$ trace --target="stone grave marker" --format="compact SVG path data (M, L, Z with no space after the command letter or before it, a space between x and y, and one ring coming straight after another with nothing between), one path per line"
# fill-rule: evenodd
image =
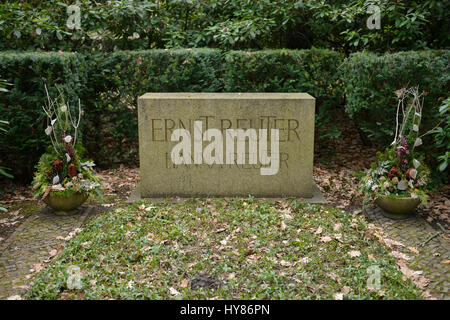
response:
M305 93L148 93L138 98L139 149L140 165L140 183L135 194L136 198L158 198L170 196L188 197L197 196L223 196L294 197L311 198L319 192L313 181L313 161L315 98ZM320 195L316 202L322 202Z

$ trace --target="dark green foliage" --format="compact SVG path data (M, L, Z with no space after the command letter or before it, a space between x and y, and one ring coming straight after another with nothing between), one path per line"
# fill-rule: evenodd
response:
M119 162L135 161L137 157L137 98L147 92L214 92L222 90L222 65L221 54L220 50L204 49L186 50L177 50L120 51L110 54L100 54L89 57L89 81L86 87L84 101L89 107L86 114L87 124L92 130L85 131L84 143L94 160L99 164L111 164L111 162Z
M12 175L7 172L7 171L11 169L3 166L0 166L0 176L3 176L12 179L13 177ZM7 132L7 128L9 124L9 122L5 120L0 120L0 135L6 132ZM0 94L9 91L6 87L7 87L8 83L7 84L4 80L0 79ZM4 207L0 206L0 211L8 211Z
M46 99L44 84L48 85L51 95L56 96L55 85L61 85L62 90L74 105L84 87L85 80L82 59L79 55L64 53L27 53L5 52L0 54L0 73L7 82L12 84L8 93L0 94L0 119L9 121L8 131L2 134L0 142L0 151L1 155L0 164L12 168L11 173L17 178L31 177L35 165L49 143L49 139L44 132L46 125L44 112L41 107Z
M310 50L271 50L251 52L239 51L232 51L227 54L225 60L225 91L232 92L307 92L315 97L320 106L323 102L331 102L338 106L341 98L339 82L337 76L337 70L342 61L340 54L329 50L312 49Z
M206 49L183 49L176 50L124 51L111 54L101 54L90 58L89 93L84 101L89 105L88 122L90 127L96 129L86 131L84 143L90 152L90 156L99 164L109 164L113 162L135 161L137 157L137 122L136 101L137 97L147 92L307 92L315 96L320 110L318 127L328 121L327 110L331 107L339 106L342 101L339 83L336 77L338 65L342 62L340 54L327 50L316 49L296 51L282 50L249 52L235 51L224 53L218 50Z
M450 2L446 0L320 0L168 0L114 0L108 1L74 0L10 0L0 4L0 39L0 50L18 49L25 50L33 49L78 51L96 49L103 51L187 47L213 47L227 50L277 48L306 49L314 46L349 52L365 49L379 51L415 50L429 48L448 48L450 44L449 29ZM81 29L70 30L66 24L68 18L67 7L77 3L81 10ZM371 14L367 12L370 5L378 5L381 13L381 29L367 29L366 22Z
M232 51L226 54L225 63L225 76L224 81L225 91L232 92L307 92L316 98L316 125L320 130L330 119L330 108L340 107L343 102L342 87L337 76L338 67L343 62L340 53L322 49L312 49L310 50L279 50L253 51ZM335 126L326 132L324 137L331 138L339 136L340 132Z
M420 90L428 93L425 97L421 130L422 134L436 126L440 120L439 108L444 100L448 95L450 89L449 85L450 75L449 71L450 51L446 50L435 50L437 51L403 52L379 56L371 53L357 53L352 55L346 60L341 69L341 73L347 98L346 111L358 124L365 133L374 141L385 147L392 142L395 128L395 118L398 100L395 91L402 88L419 86ZM436 160L437 155L443 153L433 141L429 134L424 139L423 149L432 162Z
M434 138L435 147L439 150L441 150L441 154L438 152L435 153L439 162L438 168L438 172L440 179L446 183L450 182L448 174L449 168L448 164L450 163L450 97L448 97L439 108L440 118L441 116L441 121L440 125L433 129L431 132ZM447 172L447 174L442 175L441 172Z

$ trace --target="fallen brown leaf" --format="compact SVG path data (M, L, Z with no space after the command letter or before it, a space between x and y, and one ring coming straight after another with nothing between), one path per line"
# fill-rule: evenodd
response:
M185 279L183 279L180 285L181 288L186 288L188 285L188 281Z
M357 257L361 256L361 252L358 250L353 250L349 252L349 255L352 257Z

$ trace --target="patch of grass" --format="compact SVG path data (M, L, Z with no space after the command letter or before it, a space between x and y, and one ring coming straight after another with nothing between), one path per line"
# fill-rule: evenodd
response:
M410 280L404 281L387 249L368 236L366 223L361 219L331 207L327 207L289 200L279 202L263 200L235 198L231 199L191 199L181 204L161 203L142 203L121 207L103 214L88 223L81 233L71 240L59 256L53 260L50 266L37 275L26 298L31 299L212 299L332 299L339 292L349 299L417 299L423 296ZM77 266L81 269L83 290L69 290L67 283L69 266ZM375 265L379 267L382 287L378 290L370 290L367 285L368 269ZM220 286L191 289L191 284L200 275L214 279ZM351 251L358 251L361 255L351 256Z

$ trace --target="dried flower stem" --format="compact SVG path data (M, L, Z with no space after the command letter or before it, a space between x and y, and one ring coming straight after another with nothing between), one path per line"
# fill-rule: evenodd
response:
M51 133L49 135L53 148L57 154L61 156L61 153L58 149L58 142L62 137L57 138L55 127L61 128L63 136L66 136L66 132L69 126L72 126L74 130L74 136L70 144L74 149L77 141L78 130L81 119L82 112L80 99L78 102L78 117L76 121L74 121L71 112L70 105L65 101L64 96L60 89L57 87L58 95L56 99L51 99L46 85L44 85L46 94L47 95L48 105L42 107L47 117L47 125L52 127ZM66 106L64 123L61 122L62 120L59 113L59 101L62 101L62 104ZM52 124L53 118L56 117L56 125Z

